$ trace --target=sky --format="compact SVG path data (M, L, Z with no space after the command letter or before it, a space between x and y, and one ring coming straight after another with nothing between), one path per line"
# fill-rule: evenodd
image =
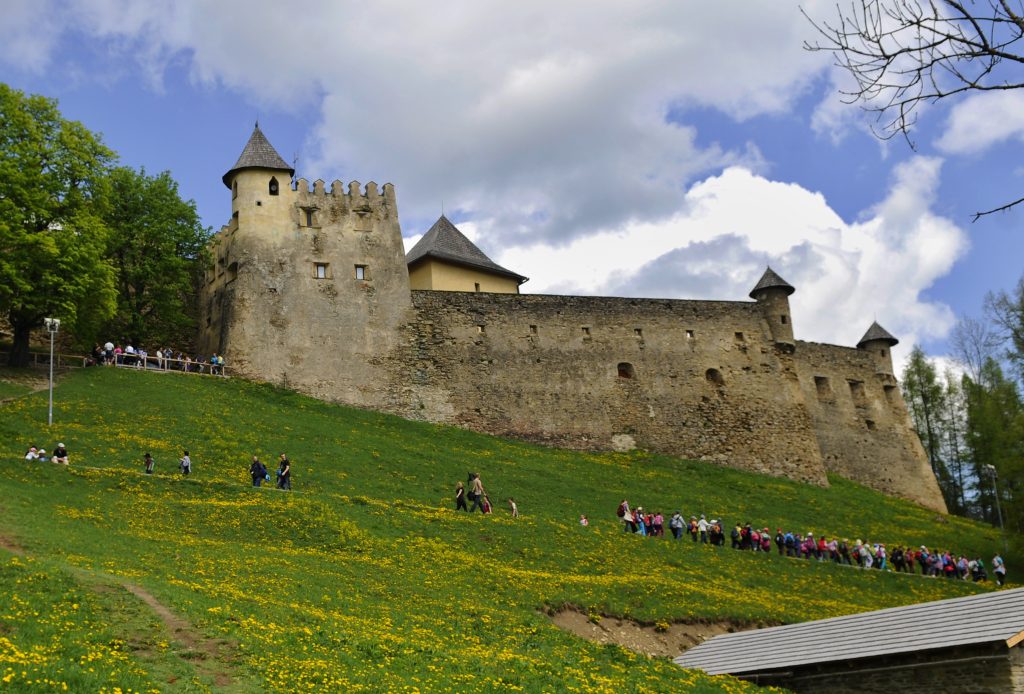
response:
M790 299L797 338L854 346L874 319L899 338L898 360L916 343L932 355L945 355L957 316L980 316L986 292L1010 289L1024 273L1024 208L972 221L973 213L1024 196L1024 92L974 93L924 110L911 147L901 138L882 142L872 134L873 116L842 102L837 89L846 82L828 54L804 50L815 31L799 9L820 20L834 16L834 2L733 2L457 0L438 3L334 1L293 3L232 0L181 2L6 0L0 19L0 82L57 99L64 115L99 133L125 165L172 173L207 225L218 230L230 217L230 197L220 178L236 161L256 122L302 178L394 184L408 249L442 212L497 262L530 278L523 292L743 300L768 264L798 290Z

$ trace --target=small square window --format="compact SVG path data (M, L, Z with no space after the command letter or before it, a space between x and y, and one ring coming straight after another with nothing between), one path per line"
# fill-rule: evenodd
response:
M590 336L591 332L591 331L590 327L586 326L582 327L582 332L584 336Z
M538 334L538 326L536 325L531 325L529 326L530 330L530 333L534 335Z
M643 337L643 333L641 328L634 328L634 335L637 337Z
M685 332L687 340L688 339L693 339L694 337L694 331L692 330L686 330Z
M324 279L328 278L328 264L324 263L314 263L314 277L317 279Z
M735 339L738 341L744 341L744 334L741 332L735 332Z
M355 265L355 279L360 280L368 280L368 267L365 265Z
M482 334L485 333L485 325L481 324L477 324L478 333Z

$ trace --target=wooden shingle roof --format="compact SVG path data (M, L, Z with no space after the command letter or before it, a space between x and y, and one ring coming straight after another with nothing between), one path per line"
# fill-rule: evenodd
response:
M225 173L222 179L225 185L230 188L230 177L239 170L250 168L258 168L282 170L288 171L289 176L294 175L294 169L280 156L260 129L257 123L251 136L235 164L229 171Z
M528 279L495 263L452 224L443 214L406 255L406 261L409 266L428 257L431 257L474 268L515 279L521 284Z
M819 663L858 660L887 655L1001 641L1012 648L1024 639L1024 588L1020 588L900 607L805 623L723 635L713 638L675 658L674 662L686 668L700 669L710 674L744 675Z
M791 295L795 292L795 288L778 275L769 265L766 270L758 282L748 295L752 298L756 298L756 294L762 290L770 288L776 288L784 290L787 295Z
M857 347L860 348L866 343L871 341L880 340L887 342L891 347L899 343L898 339L896 338L876 322L873 322L866 333L857 344Z

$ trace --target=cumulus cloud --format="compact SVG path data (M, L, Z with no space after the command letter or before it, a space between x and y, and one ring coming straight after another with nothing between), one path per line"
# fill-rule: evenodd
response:
M498 255L498 262L534 279L523 288L538 292L579 293L686 298L743 300L768 263L798 289L792 298L794 326L800 338L854 345L874 319L898 336L906 348L923 338L943 337L955 321L949 306L927 299L927 290L967 249L966 235L956 224L930 211L940 177L941 159L916 157L897 167L887 196L852 222L844 221L819 194L793 184L772 181L737 166L693 185L679 201L680 211L667 220L632 225L583 238L561 248L541 243L509 249Z
M936 142L941 151L951 154L979 154L998 144L1011 140L1024 141L1024 93L1015 91L976 93L957 103L951 111L942 134Z
M481 221L480 236L496 244L544 238L566 242L601 225L663 219L673 214L681 190L694 180L732 164L754 165L754 151L699 144L692 123L667 121L666 115L700 105L737 120L787 110L826 65L827 56L806 53L800 46L810 27L796 9L766 0L744 4L742 13L723 3L684 4L656 1L567 3L460 0L437 5L386 0L366 4L330 3L300 10L279 1L157 4L90 0L59 8L65 24L103 39L137 62L154 85L172 60L186 63L195 82L235 88L256 106L288 110L319 109L320 119L304 157L307 170L353 179L395 182L401 196L403 217L426 225L441 202Z

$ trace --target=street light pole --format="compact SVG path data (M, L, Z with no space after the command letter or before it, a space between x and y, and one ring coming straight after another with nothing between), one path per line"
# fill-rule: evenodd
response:
M48 420L48 426L52 425L53 417L53 380L54 358L54 341L60 325L60 320L53 318L45 318L44 321L45 326L50 335L50 351L49 374L49 397Z
M984 465L985 471L991 476L997 511L997 516L999 521L1003 545L1004 554L1008 553L1007 543L1001 508L997 479L997 469L991 463Z

